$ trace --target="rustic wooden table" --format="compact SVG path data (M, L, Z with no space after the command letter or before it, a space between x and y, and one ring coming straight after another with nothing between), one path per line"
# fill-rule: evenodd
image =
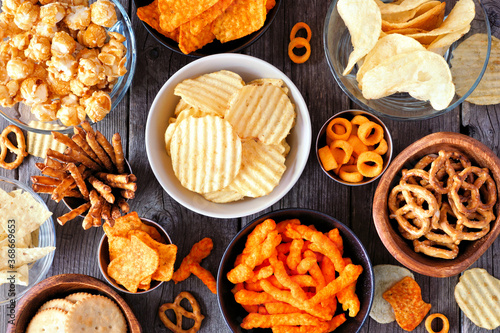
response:
M239 230L251 220L265 212L239 219L215 219L196 214L180 205L165 193L154 176L148 162L145 146L145 126L149 108L156 94L167 79L178 70L195 59L171 52L149 35L135 14L136 9L131 0L122 0L132 20L137 42L137 65L136 74L129 92L119 106L95 127L109 137L119 131L125 141L126 155L138 179L137 197L129 203L139 215L157 221L164 226L178 248L178 265L194 243L207 236L214 240L213 253L203 261L203 266L216 275L220 259L226 247ZM313 140L325 120L338 111L356 107L341 90L333 79L324 56L322 38L323 24L329 1L285 0L269 30L243 53L263 59L283 71L299 88L308 106L312 123ZM377 183L361 187L347 187L331 181L319 168L312 146L308 163L299 181L285 197L266 211L292 207L310 208L329 214L349 226L359 237L369 252L373 264L398 264L385 248L378 237L371 218L371 202ZM384 119L393 136L395 155L411 143L428 134L441 131L460 132L471 136L486 144L498 154L500 150L500 105L483 107L465 103L460 107L440 117L422 121L397 122ZM217 299L200 280L192 276L179 284L165 283L163 287L145 295L123 295L133 310L146 333L167 332L156 313L161 304L172 301L180 291L190 291L198 299L205 318L201 332L229 332L217 304ZM76 220L62 227L56 224L57 248L49 276L64 273L80 273L103 279L99 271L97 259L97 245L103 233L101 228L84 231ZM451 332L484 332L463 315L454 299L453 292L459 276L441 279L414 274L422 289L423 299L432 304L432 311L446 314L450 320ZM292 63L287 55L288 33L297 21L307 22L312 30L312 55L308 62L298 65ZM490 274L500 278L500 266L498 257L500 242L496 241L490 248L473 266L486 268ZM19 169L11 171L0 169L0 175L15 178L30 184L29 176L35 174L37 158L28 157ZM496 0L484 0L494 34L500 38L500 2ZM382 326L369 318L362 332L403 332L396 322ZM56 218L68 210L62 203L56 204L46 195L42 195ZM426 332L422 324L414 331ZM0 118L0 129L8 124ZM4 325L0 325L0 333L5 331Z

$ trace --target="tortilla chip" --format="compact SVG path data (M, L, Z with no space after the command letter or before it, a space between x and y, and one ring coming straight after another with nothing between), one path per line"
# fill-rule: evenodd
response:
M36 261L40 259L51 252L55 250L55 247L48 246L50 247L36 248L12 248L6 247L0 248L0 270L6 270L16 268ZM14 260L14 264L9 264L9 260ZM14 259L10 258L14 254Z
M177 42L179 41L179 29L177 28L170 32L164 31L160 26L159 20L160 16L160 12L158 6L158 0L154 0L152 3L147 6L139 7L137 10L137 15L139 19L146 23L163 35Z
M169 32L194 18L216 4L218 0L200 0L196 1L188 0L158 0L158 5L160 13L160 27L165 31Z
M203 28L210 24L228 8L234 0L219 0L218 2L207 10L202 13L189 21L189 29L191 34L196 35L202 32Z
M184 24L180 26L179 41L179 48L184 54L188 54L201 48L205 45L211 42L216 38L212 31L213 29L213 23L207 25L203 28L199 34L193 35L190 31L190 26L189 22Z

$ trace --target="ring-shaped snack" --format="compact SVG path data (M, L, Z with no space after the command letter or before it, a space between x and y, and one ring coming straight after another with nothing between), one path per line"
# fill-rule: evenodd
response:
M353 151L353 147L346 141L342 140L334 140L329 146L332 153L336 161L339 165L346 164L349 162L351 156Z
M383 168L383 161L382 156L372 151L367 151L362 153L358 156L357 163L357 169L363 176L368 177L376 177L382 172Z
M369 119L364 116L360 115L356 115L351 121L352 124L354 125L358 125L358 126L362 124L370 121Z
M290 35L290 41L291 41L296 38L296 33L301 29L305 29L307 34L306 33L306 38L307 42L310 42L312 34L311 31L310 27L305 23L303 22L297 22L292 28ZM302 47L297 47L300 48Z
M347 141L351 134L352 128L352 124L348 120L344 118L339 117L331 120L327 127L326 133L327 137L328 137L333 140L342 140ZM340 133L336 131L340 128L334 125L338 125L343 127L345 131L344 133Z
M368 146L377 144L382 140L384 136L384 132L383 128L379 125L373 122L369 121L364 123L359 126L358 131L358 136L363 143Z
M339 171L339 177L346 182L355 183L361 182L363 180L363 176L357 169L356 165L342 165Z
M388 150L388 146L387 141L383 138L382 138L378 145L373 151L374 152L380 155L384 155Z
M449 323L448 318L444 315L440 313L435 313L428 316L425 322L425 326L426 330L430 333L448 333L449 329ZM443 326L441 330L437 332L433 330L431 326L432 322L435 318L440 318L443 324Z
M26 141L23 133L21 129L14 125L9 125L4 129L0 135L0 167L10 170L14 169L20 166L24 159L28 154L26 150ZM12 162L4 162L7 154L7 149L17 155L15 160ZM8 134L14 133L16 137L17 145L16 147L8 138Z
M289 43L288 50L288 54L290 58L293 62L298 64L306 62L309 58L311 54L311 48L309 42L304 38L300 37L296 37ZM306 49L306 53L301 56L297 55L293 52L294 48L301 48L303 47L307 48Z
M324 169L328 171L332 170L338 167L338 164L335 159L329 147L330 146L324 146L318 150L318 156Z
M352 135L351 133L351 135L347 140L347 142L353 146L353 155L359 156L360 154L369 150L368 146L367 146L363 143L361 141L356 135ZM353 128L355 127L354 125Z

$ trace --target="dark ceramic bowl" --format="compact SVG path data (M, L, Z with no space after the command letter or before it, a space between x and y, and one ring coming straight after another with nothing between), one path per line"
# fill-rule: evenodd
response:
M285 209L272 212L255 219L243 228L233 239L227 248L223 256L218 270L217 287L217 296L220 310L228 326L232 332L250 332L241 328L240 325L244 317L248 314L235 300L231 290L234 286L227 278L227 273L234 267L235 257L243 251L247 237L257 225L270 218L278 222L288 219L296 218L306 225L313 224L319 231L326 232L334 228L338 229L344 241L344 255L352 259L353 263L362 265L363 272L358 279L356 289L361 305L359 313L353 318L346 316L347 321L337 328L335 332L344 333L354 333L359 331L368 317L372 305L374 289L374 279L372 265L368 255L363 245L354 233L342 223L327 215L313 210L303 209ZM271 329L256 329L251 332L272 332ZM337 309L336 314L340 314L342 310L340 305Z
M260 29L244 37L225 43L215 40L202 48L187 55L195 58L221 53L227 53L238 52L251 45L265 33L274 20L281 4L281 0L276 0L276 4L267 14L265 23ZM156 40L169 49L181 55L186 55L180 51L177 42L161 34L145 22L141 21L147 30ZM153 2L152 0L134 0L136 8L146 6Z
M106 281L113 287L121 292L134 295L137 294L144 294L152 291L160 286L163 282L161 281L151 280L150 288L146 290L137 291L136 293L132 293L122 286L117 283L114 279L109 276L107 272L110 261L109 256L109 245L108 238L106 234L104 234L99 244L98 252L98 256L99 268L101 273ZM141 218L141 221L145 224L149 226L153 226L159 232L163 239L162 243L169 244L173 244L169 236L165 230L157 223L145 218Z
M87 275L77 274L62 274L50 277L37 284L24 295L16 306L16 315L14 320L14 324L7 327L7 333L21 333L25 332L27 326L40 307L46 302L52 299L63 298L73 293L80 292L85 292L97 295L102 295L108 297L116 303L123 313L128 326L128 332L133 333L141 333L142 329L136 317L128 305L120 295L102 281Z
M356 186L365 185L373 182L379 178L386 170L392 158L393 148L392 137L386 125L379 118L368 112L360 110L346 110L338 113L333 116L326 121L318 133L316 143L316 157L321 169L328 175L328 177L342 184L350 186ZM323 167L318 154L318 150L326 145L326 130L328 125L333 119L341 117L350 121L357 115L363 116L376 123L382 127L384 132L384 138L387 142L388 150L383 156L383 170L378 176L370 178L366 177L360 182L354 183L344 181L336 174L332 171L326 171Z

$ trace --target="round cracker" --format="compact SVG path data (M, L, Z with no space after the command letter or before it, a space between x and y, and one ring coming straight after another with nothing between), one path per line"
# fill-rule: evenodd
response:
M74 303L68 300L64 299L52 299L41 306L38 311L42 311L46 309L54 308L62 310L68 312L71 310L74 305Z
M73 303L76 303L90 296L94 296L92 294L84 292L78 292L69 295L65 297L65 300L67 300Z
M177 126L171 140L170 149L173 169L176 176L184 187L200 194L217 191L226 187L232 182L240 170L242 150L241 141L229 122L217 116L208 115L200 118L189 117L181 121Z
M32 319L28 325L25 333L45 333L49 332L54 333L66 333L65 326L68 312L58 309L53 308L49 308L38 312Z
M374 297L370 313L370 317L379 323L383 324L392 322L395 320L395 316L392 307L382 296L383 293L406 276L414 277L413 273L407 269L403 267L392 265L377 265L373 267L375 282L375 286Z
M119 307L110 299L104 296L96 295L92 295L78 302L67 315L66 328L66 332L79 332L84 333L88 332L99 333L127 333L127 325L123 314Z

